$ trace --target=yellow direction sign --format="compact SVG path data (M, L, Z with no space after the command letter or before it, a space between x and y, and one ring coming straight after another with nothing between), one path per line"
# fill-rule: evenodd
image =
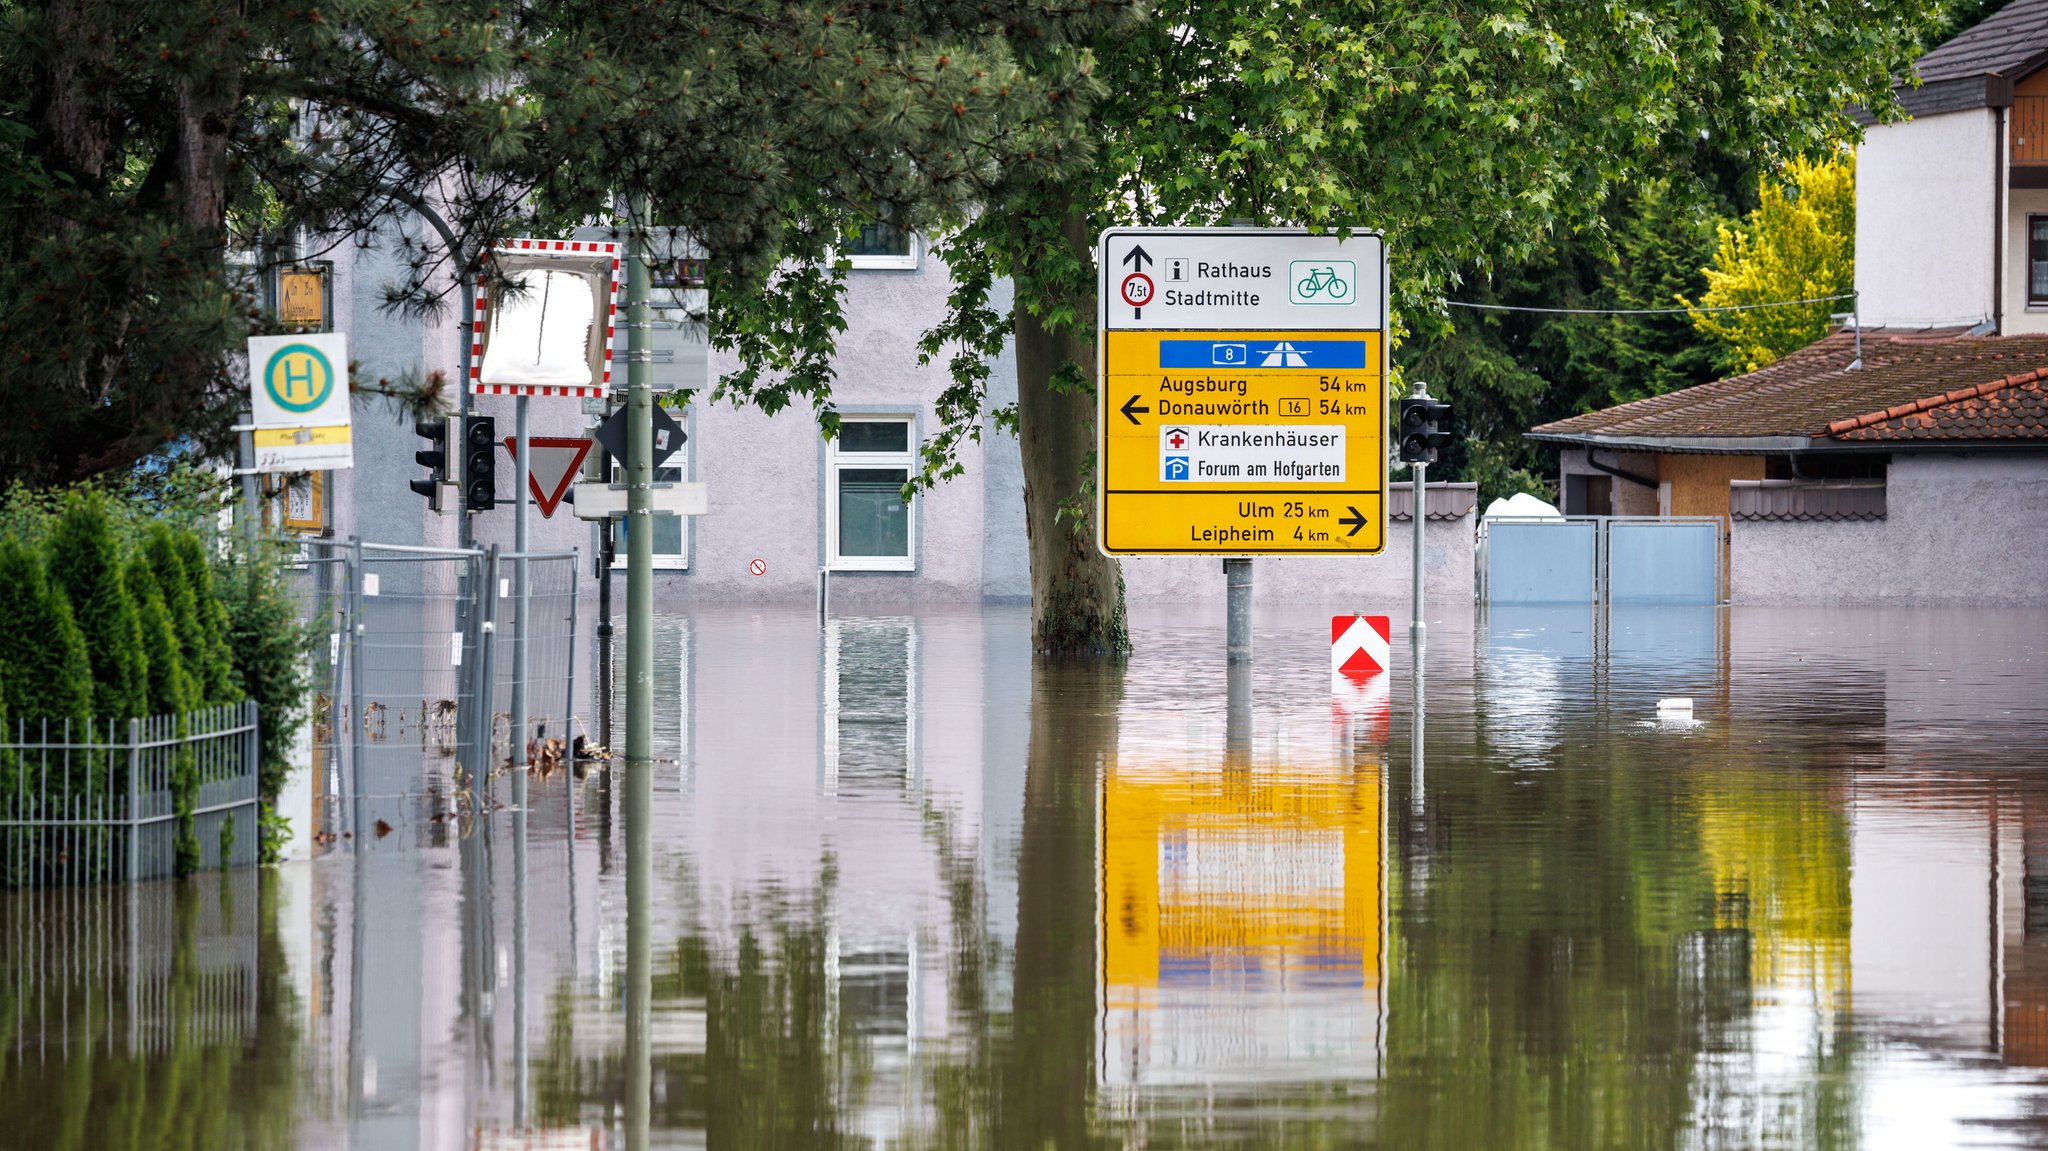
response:
M1100 239L1098 543L1106 554L1373 554L1383 549L1387 460L1384 248L1377 235L1357 234L1347 239L1274 229L1110 229Z

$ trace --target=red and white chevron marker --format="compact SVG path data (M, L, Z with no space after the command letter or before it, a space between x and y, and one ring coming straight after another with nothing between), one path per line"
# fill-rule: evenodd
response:
M1391 617L1354 615L1333 617L1331 659L1332 677L1343 677L1358 681L1391 669Z

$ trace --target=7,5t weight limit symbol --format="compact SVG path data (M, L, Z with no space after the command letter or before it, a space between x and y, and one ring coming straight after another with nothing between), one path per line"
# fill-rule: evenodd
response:
M1154 284L1149 276L1141 272L1133 272L1125 277L1121 285L1121 294L1124 301L1134 309L1134 319L1142 317L1142 307L1152 299L1155 289Z

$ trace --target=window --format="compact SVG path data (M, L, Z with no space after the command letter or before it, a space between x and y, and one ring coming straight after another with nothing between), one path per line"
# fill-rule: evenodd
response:
M2030 215L2028 219L2029 242L2028 255L2028 305L2048 305L2048 216Z
M837 439L827 443L826 525L828 565L832 570L914 570L914 505L902 499L901 489L908 480L913 463L912 422L906 417L843 417Z
M913 270L917 268L919 255L918 240L914 234L882 218L864 224L845 248L855 269L892 269Z
M655 569L687 570L689 566L689 539L683 516L655 515L652 519L652 562ZM687 439L664 465L655 469L654 479L656 483L682 482L688 479L691 444ZM628 545L628 518L611 520L616 529L615 546L622 566ZM619 485L626 482L624 465L615 459L611 480Z

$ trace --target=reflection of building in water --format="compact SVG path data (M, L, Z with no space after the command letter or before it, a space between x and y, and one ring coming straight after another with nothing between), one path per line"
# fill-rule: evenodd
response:
M1376 1075L1383 1003L1383 782L1378 768L1239 771L1112 763L1103 774L1099 1076L1110 1086L1165 1086L1235 1079L1330 1079Z
M826 624L824 666L824 787L826 794L900 794L911 785L917 770L917 635L914 622L906 618L835 619Z

